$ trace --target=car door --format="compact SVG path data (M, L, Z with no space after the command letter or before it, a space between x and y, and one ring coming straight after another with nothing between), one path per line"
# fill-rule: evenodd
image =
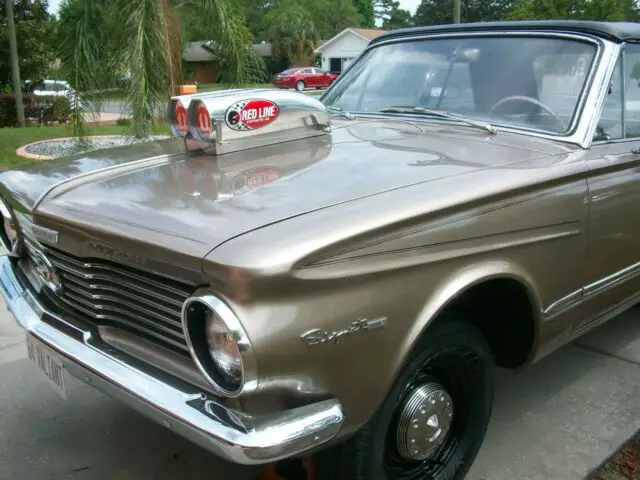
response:
M601 313L623 302L632 301L640 290L640 68L640 44L626 44L614 72L610 89L601 114L597 134L587 156L590 215L589 238L587 256L587 278L583 290L583 297L591 306L590 311ZM585 318L585 323L598 323L598 318Z
M318 88L316 87L320 87L324 86L323 73L321 69L316 68L312 68L311 70L312 72L311 76L313 80L312 86Z
M306 68L301 71L302 77L303 80L307 88L308 87L315 87L317 81L313 72L313 68Z
M318 86L322 87L326 87L330 85L332 81L332 75L327 71L320 69L316 69L318 76Z

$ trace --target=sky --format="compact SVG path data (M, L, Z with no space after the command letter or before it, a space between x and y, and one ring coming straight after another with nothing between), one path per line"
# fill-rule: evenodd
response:
M399 0L400 8L408 10L413 14L414 14L417 7L420 3L421 0ZM52 13L57 13L62 0L49 0L49 11Z

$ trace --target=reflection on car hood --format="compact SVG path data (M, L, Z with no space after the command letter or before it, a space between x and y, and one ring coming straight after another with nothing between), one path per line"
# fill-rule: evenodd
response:
M53 185L62 181L62 185L49 192L36 210L49 218L62 217L71 224L77 216L95 218L95 223L119 232L119 225L134 226L141 231L152 232L156 241L167 235L201 245L203 256L212 248L230 238L284 219L410 185L439 179L560 152L567 147L518 135L503 134L492 136L472 128L410 123L399 121L336 121L332 134L243 151L218 157L188 155L179 141L158 142L101 151L4 173L0 180L24 206L32 206L38 197Z

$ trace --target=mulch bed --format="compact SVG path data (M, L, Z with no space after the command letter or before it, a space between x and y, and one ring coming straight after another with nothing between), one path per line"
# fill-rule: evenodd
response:
M586 480L640 480L640 432L638 432L607 460L593 473Z

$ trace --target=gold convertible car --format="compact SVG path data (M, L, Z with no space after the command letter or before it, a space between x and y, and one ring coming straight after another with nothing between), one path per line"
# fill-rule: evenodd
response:
M545 21L468 24L391 31L375 39L320 99L286 90L241 89L174 97L167 106L172 138L43 162L0 174L1 237L8 254L0 259L0 292L26 334L28 354L62 396L69 373L227 460L243 464L264 464L314 453L320 478L346 480L459 479L470 467L483 440L492 409L494 366L521 369L636 303L640 295L640 24Z

